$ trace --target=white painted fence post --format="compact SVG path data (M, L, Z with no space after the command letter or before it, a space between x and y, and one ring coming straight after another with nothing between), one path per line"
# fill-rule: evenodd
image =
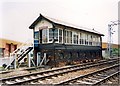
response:
M28 53L28 66L30 69L31 65L31 55L32 54Z
M15 53L14 57L15 59L14 63L14 67L16 70L17 60L17 55Z
M45 66L47 62L45 61L47 60L46 57L46 53L44 53L44 58L45 58L44 62Z

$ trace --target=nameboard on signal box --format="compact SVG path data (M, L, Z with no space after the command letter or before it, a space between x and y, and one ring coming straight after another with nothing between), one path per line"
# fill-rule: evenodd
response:
M48 29L48 26L43 26L38 28L40 29L38 30L47 29Z

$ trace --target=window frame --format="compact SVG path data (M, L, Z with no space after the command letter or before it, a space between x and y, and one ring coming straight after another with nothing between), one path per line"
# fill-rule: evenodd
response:
M49 39L48 37L48 43L53 43L53 30L51 34L52 34L52 40L50 42L50 30L52 30L52 28L49 28L49 32L48 30L49 34L48 33L49 37L48 35ZM54 29L57 30L57 40L58 38L57 42L56 40L55 43L59 43L59 30L58 28ZM54 38L55 40L55 36L56 34L54 30L54 32Z
M58 41L61 45L63 42L63 29L59 28L58 29ZM60 29L62 32L61 37L60 34ZM62 39L60 43L60 36Z

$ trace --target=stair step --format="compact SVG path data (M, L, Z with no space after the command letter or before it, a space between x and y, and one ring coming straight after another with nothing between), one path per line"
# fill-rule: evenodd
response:
M33 48L34 47L24 46L21 48L20 48L13 53L12 52L11 56L17 54L18 56L18 62L19 62L30 52ZM13 60L7 65L6 70L15 60L15 58L13 58ZM22 65L24 64L20 64L23 66L26 66L26 64ZM21 51L22 51L22 52L21 53ZM12 68L13 68L13 67L12 66Z

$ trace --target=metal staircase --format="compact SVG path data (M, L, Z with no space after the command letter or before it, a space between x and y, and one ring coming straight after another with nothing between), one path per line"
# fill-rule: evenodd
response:
M23 48L21 53L17 54L18 56L17 55L18 59L18 62L20 62L30 51L34 48L32 47L28 46L25 48Z
M24 44L18 48L13 52L10 54L10 57L11 59L5 68L6 69L7 69L12 65L14 68L20 64L20 63L25 57L33 48L31 45Z

